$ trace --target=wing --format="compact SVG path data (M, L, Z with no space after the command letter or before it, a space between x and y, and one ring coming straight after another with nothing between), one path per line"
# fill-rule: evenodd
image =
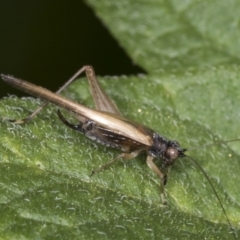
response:
M3 80L16 88L26 92L34 96L41 98L50 102L58 106L66 109L73 112L77 115L81 116L87 119L90 119L95 122L100 126L104 127L115 133L126 137L130 139L135 140L144 145L148 146L152 146L153 142L153 136L152 138L153 131L145 126L133 121L127 119L122 117L117 114L95 110L86 107L82 105L58 95L44 88L35 85L30 83L23 80L18 79L11 76L6 76L2 75Z
M85 136L91 138L99 143L107 146L108 147L117 148L121 150L123 152L130 152L134 151L139 150L143 151L148 149L150 147L146 145L141 143L136 139L131 139L122 135L115 133L111 131L107 128L105 128L96 124L93 128L92 131L85 133Z
M138 139L132 139L117 133L116 131L114 132L108 127L101 126L100 124L90 119L87 119L81 116L80 119L80 123L76 124L76 125L69 122L62 114L60 110L58 110L58 115L60 119L64 124L73 129L80 132L90 139L108 147L116 148L120 149L124 152L131 152L137 150L138 150L138 152L146 150L150 147L145 144L143 144L138 141Z
M91 110L93 111L93 113L88 115L89 116L83 116L88 120L92 120L95 124L104 129L106 129L110 132L116 135L121 136L132 141L134 141L146 146L152 146L153 142L153 137L154 131L151 129L137 122L130 120L118 115L112 113L99 111L95 110ZM76 116L81 122L82 120L82 115L78 117L78 113Z

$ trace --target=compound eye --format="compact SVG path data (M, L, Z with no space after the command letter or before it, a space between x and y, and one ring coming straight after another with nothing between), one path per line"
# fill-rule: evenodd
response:
M178 158L179 154L178 150L176 148L170 147L166 150L166 155L170 158L168 159L174 160Z

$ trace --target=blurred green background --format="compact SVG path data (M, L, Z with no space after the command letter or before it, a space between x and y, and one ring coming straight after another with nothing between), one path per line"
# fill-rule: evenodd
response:
M135 65L100 21L95 15L91 8L82 0L64 1L65 0L51 1L44 0L38 1L33 0L21 1L13 0L9 1L3 0L0 3L1 14L0 15L0 73L9 74L45 87L53 91L57 89L73 74L82 66L88 64L93 65L97 75L127 75L131 74L144 73L142 69ZM7 96L8 93L20 96L27 95L10 87L3 83L0 83L0 97Z

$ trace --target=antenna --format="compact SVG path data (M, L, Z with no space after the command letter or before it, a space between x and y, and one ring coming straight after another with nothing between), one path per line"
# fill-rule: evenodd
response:
M236 232L235 232L233 227L229 219L225 209L220 198L211 181L208 175L205 171L197 161L191 157L187 155L184 155L193 162L194 162L195 165L199 168L206 178L210 185L216 197L223 212L230 228L231 230L232 235L233 233L234 239L238 240L237 239ZM225 143L227 142L231 142L236 140L238 139L234 139L234 140L225 141ZM223 142L218 142L221 143ZM211 143L210 145L212 145Z

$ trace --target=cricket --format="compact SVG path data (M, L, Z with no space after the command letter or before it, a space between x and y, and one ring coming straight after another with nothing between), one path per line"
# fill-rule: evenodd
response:
M91 172L92 175L107 168L116 161L120 159L130 160L145 152L147 156L146 161L147 166L156 174L160 181L160 198L163 206L167 205L164 192L164 188L167 182L169 167L179 158L187 157L197 166L206 178L210 185L226 219L235 239L237 239L223 204L208 175L196 160L186 154L187 149L181 147L177 141L168 139L155 132L155 131L137 122L124 118L114 103L98 83L94 70L92 66L86 65L76 72L59 90L54 93L44 88L14 77L10 75L1 74L2 80L8 84L31 95L45 100L45 102L29 116L23 119L9 120L16 124L20 124L27 123L45 107L48 103L52 103L72 113L76 118L79 121L77 125L71 123L64 117L59 109L57 113L60 120L68 127L81 133L90 139L108 147L119 149L121 153L110 161ZM65 98L59 95L66 88L84 71L89 83L92 96L96 109L91 109L73 101ZM153 162L154 158L159 158L161 161L161 169ZM237 139L224 142L238 141Z

